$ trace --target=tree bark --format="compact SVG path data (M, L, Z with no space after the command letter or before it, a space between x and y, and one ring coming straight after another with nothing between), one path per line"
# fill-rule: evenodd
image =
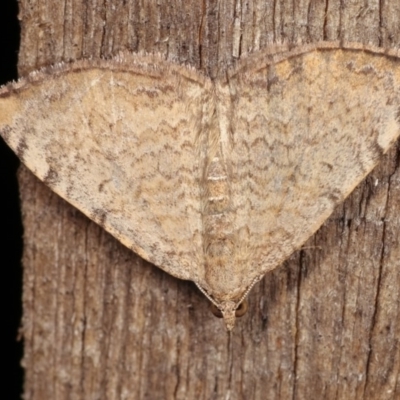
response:
M53 193L23 167L20 172L21 198L25 231L23 315L25 386L25 399L305 399L400 399L400 243L400 146L395 146L381 163L309 241L285 263L264 278L249 295L249 311L238 323L230 338L221 322L209 312L209 303L191 282L177 280L135 255L95 224ZM160 53L171 59L191 65L212 77L246 53L265 48L269 43L287 41L291 43L336 40L355 41L385 47L400 47L400 4L398 0L327 0L323 1L253 0L246 1L220 0L142 1L20 0L20 15L22 27L19 69L21 75L41 66L88 57L108 57L122 49Z

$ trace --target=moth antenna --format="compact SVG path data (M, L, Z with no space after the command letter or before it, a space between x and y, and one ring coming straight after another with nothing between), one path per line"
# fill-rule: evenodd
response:
M238 303L237 302L237 307L241 306L240 305L245 299L254 286L262 277L257 276L252 282L243 295L240 299Z
M201 292L215 305L218 309L220 308L220 304L219 304L202 288L196 281L194 282Z

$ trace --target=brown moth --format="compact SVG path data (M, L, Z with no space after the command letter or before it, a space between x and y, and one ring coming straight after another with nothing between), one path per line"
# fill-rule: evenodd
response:
M191 69L154 57L124 54L110 60L84 60L68 64L61 64L39 71L0 89L0 133L29 169L56 192L142 257L176 277L193 281L221 312L228 330L233 328L238 308L253 285L267 273L277 267L307 240L329 216L335 208L374 167L400 134L400 52L340 43L322 43L290 49L278 46L246 58L234 69L212 80Z

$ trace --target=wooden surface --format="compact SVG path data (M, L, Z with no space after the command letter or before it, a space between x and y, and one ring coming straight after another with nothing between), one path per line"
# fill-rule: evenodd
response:
M137 257L101 229L59 198L23 168L19 171L25 234L24 277L25 398L30 399L320 399L396 399L400 397L400 243L400 154L398 148L392 149L385 159L355 191L305 246L255 287L249 296L249 311L238 323L231 337L226 334L222 322L211 314L208 302L192 283L175 279ZM400 47L400 4L397 0L377 1L300 1L274 0L238 2L224 0L136 1L84 2L80 0L20 0L20 14L22 29L19 71L23 74L39 66L86 57L109 56L122 49L160 53L215 76L218 70L232 64L242 54L264 48L271 42L317 41L342 39L387 47Z

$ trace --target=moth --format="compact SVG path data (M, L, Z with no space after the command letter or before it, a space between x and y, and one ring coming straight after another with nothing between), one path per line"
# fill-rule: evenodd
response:
M192 68L175 64L158 57L124 53L108 60L84 60L45 68L0 89L0 134L26 166L54 191L100 225L138 255L180 279L192 280L222 314L227 329L232 330L243 301L255 283L285 260L311 236L355 187L374 167L400 134L400 52L353 44L324 43L294 47L276 46L245 58L234 68L212 80Z

